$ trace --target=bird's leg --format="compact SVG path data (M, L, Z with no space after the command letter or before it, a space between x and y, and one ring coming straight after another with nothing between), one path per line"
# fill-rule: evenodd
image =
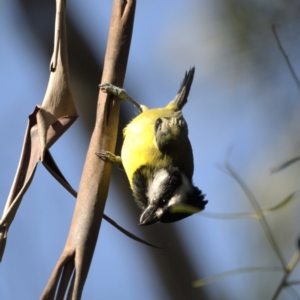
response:
M124 170L121 157L114 154L108 151L102 150L101 151L96 153L97 156L103 160L103 161L112 163L117 165L118 168Z
M134 100L126 93L124 89L118 87L108 83L103 83L99 85L100 88L103 92L112 94L119 98L121 100L127 100L129 101L142 112L149 109L147 107L138 103Z

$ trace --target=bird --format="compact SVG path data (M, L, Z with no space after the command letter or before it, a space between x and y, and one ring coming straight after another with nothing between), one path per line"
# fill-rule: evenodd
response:
M182 109L187 102L195 71L195 66L186 71L178 92L175 97L166 107L150 109L138 103L129 96L124 89L105 83L98 85L103 92L113 94L121 100L128 100L140 110L140 114L133 119L123 130L124 138L120 157L108 151L102 150L96 153L104 161L117 164L125 170L136 203L142 210L138 225L150 225L158 222L163 223L169 223L178 221L204 209L208 201L200 189L194 185L192 180L194 169L194 163L192 147L188 135L188 126L182 114Z

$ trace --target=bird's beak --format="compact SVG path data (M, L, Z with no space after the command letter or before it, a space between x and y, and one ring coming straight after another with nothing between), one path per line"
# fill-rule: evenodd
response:
M146 225L150 225L155 223L158 222L158 218L155 213L157 208L156 206L150 205L144 210L144 211L141 216L139 225L143 225L142 226Z

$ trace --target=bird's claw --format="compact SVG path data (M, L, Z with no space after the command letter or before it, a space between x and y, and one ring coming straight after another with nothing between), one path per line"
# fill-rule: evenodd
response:
M122 100L124 100L128 98L128 96L125 91L124 89L118 87L108 83L103 83L99 85L99 86L102 92L107 93L108 93L112 94Z
M113 162L114 160L114 156L111 152L103 150L100 151L95 154L101 159L106 162Z

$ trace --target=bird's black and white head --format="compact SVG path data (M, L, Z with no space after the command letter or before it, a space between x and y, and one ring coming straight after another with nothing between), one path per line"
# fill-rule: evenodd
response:
M167 169L152 170L146 166L144 166L138 170L136 176L134 176L133 187L134 196L138 204L143 210L140 219L140 225L149 225L157 222L166 223L174 222L190 216L193 212L179 212L175 213L171 211L175 206L185 204L194 207L198 211L203 210L207 202L204 200L204 196L200 190L192 184L191 180L182 172L177 167L171 167Z

